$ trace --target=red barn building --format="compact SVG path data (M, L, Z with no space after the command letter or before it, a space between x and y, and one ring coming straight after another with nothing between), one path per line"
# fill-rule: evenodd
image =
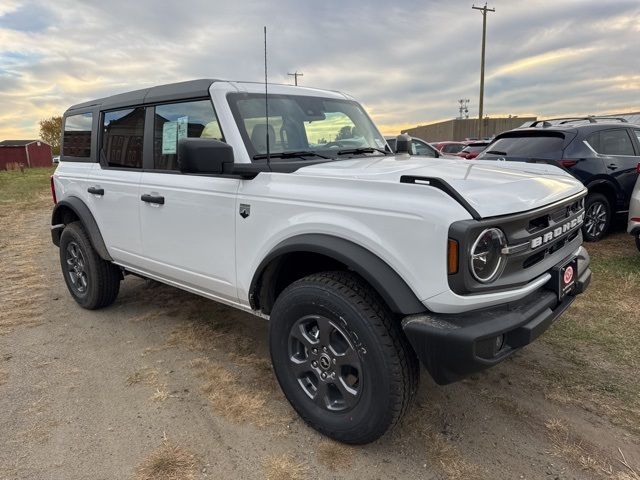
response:
M0 143L0 169L4 170L18 167L22 163L26 167L46 167L52 165L52 150L50 145L40 140L5 140Z

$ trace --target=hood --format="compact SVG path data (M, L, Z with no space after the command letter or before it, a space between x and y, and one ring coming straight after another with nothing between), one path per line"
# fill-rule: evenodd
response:
M503 162L455 159L433 158L415 156L399 155L397 156L358 158L317 164L299 169L294 174L305 175L360 179L369 181L400 182L400 177L405 175L436 178L443 180L453 188L484 218L532 210L564 199L581 192L585 189L582 183L565 171L552 165L514 162Z

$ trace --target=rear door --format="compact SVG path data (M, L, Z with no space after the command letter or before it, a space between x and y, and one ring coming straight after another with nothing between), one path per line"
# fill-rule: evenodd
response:
M108 250L115 261L124 265L137 266L141 250L141 241L139 223L139 187L143 163L143 136L145 120L145 108L141 106L101 112L98 140L99 150L99 163L95 164L87 190L91 209L95 217Z
M615 179L620 188L617 210L627 210L630 197L634 187L637 176L637 166L640 160L639 154L636 150L632 137L633 133L629 128L623 127L618 128L613 128L599 131L591 135L588 140L593 149L600 155L605 167L605 171Z
M209 98L175 103L161 104L148 107L145 147L149 144L149 155L145 157L145 169L141 181L140 195L138 199L143 250L142 261L145 271L180 285L222 300L237 302L235 259L235 222L237 215L236 198L240 180L226 176L181 174L177 161L177 139L184 137L203 137L224 140L212 103Z

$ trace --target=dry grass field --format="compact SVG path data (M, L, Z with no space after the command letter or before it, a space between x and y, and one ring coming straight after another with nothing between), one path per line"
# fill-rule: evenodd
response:
M640 295L640 254L627 234L616 232L601 243L588 245L594 273L593 285L541 339L498 367L443 388L435 385L424 370L416 403L403 423L371 446L351 447L329 441L304 425L282 396L272 372L267 349L267 322L173 288L127 276L115 305L94 313L80 309L68 294L59 270L58 250L50 243L49 169L20 172L0 172L0 432L0 479L67 478L194 479L476 479L591 479L640 480L640 338L637 299Z

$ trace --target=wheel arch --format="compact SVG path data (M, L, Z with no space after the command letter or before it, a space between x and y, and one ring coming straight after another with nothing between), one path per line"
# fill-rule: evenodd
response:
M292 237L281 242L262 260L253 276L249 289L249 301L252 308L262 310L264 314L269 314L278 295L290 283L309 274L332 270L352 270L360 276L378 293L393 312L406 315L422 312L427 310L412 290L397 272L382 259L367 249L348 240L325 234L303 234Z
M93 247L101 258L108 261L113 261L108 252L99 228L88 206L80 198L73 196L69 196L63 200L59 201L54 208L51 221L51 230L52 240L55 245L59 247L61 234L65 225L74 221L80 221L88 235Z
M594 193L599 193L605 196L609 202L612 210L612 213L616 211L619 187L610 181L605 179L599 179L589 183L587 186L589 194Z

